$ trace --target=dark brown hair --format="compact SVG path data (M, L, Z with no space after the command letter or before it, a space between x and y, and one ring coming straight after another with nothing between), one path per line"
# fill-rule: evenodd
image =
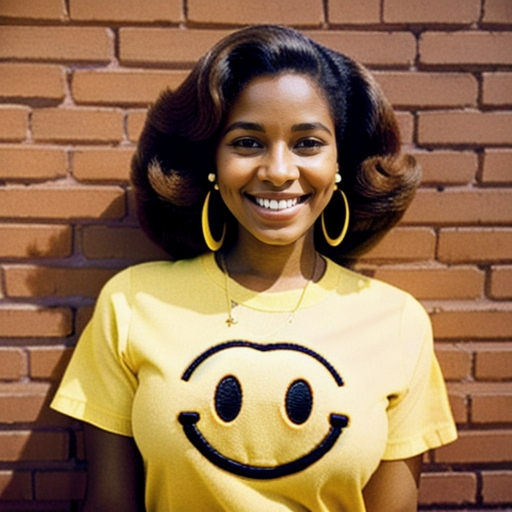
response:
M322 46L295 30L280 26L265 25L249 27L233 33L218 43L200 60L187 78L176 91L165 90L149 111L132 164L132 178L140 222L146 233L174 259L190 258L208 251L201 230L201 208L211 184L206 177L215 170L215 150L220 130L231 106L243 88L253 79L261 75L273 76L289 72L308 76L321 88L328 102L335 122L338 160L343 189L350 205L350 226L345 240L336 249L327 245L319 229L315 225L315 244L318 251L337 262L345 264L373 246L402 216L412 199L420 179L420 170L411 156L401 154L398 126L392 109L368 70L346 56ZM218 214L227 221L228 243L233 243L237 235L236 221L226 208ZM332 233L341 229L344 212L340 210L338 227L332 227Z

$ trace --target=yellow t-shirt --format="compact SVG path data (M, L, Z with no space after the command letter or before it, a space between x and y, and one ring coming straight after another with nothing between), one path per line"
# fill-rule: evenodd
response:
M281 511L365 511L361 491L381 460L408 458L456 439L456 433L443 381L434 353L429 318L420 304L405 292L342 268L329 260L323 279L309 285L292 323L287 321L302 292L256 293L231 282L229 289L238 323L228 327L225 278L211 254L190 260L142 264L118 273L102 290L93 317L80 340L51 407L114 433L134 437L143 457L146 471L146 507L148 512Z

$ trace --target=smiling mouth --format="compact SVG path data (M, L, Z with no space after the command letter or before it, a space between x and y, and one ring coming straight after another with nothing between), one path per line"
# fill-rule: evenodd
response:
M257 197L247 194L246 196L255 204L262 208L274 211L280 211L292 208L297 205L302 203L310 196L306 195L289 199L270 199Z
M233 474L248 478L266 480L287 476L302 471L322 458L333 446L341 434L343 429L348 425L349 420L347 416L336 414L330 414L329 421L332 427L322 441L311 451L305 455L289 462L275 466L258 466L248 465L227 457L215 449L203 436L196 425L200 418L199 412L181 412L178 418L183 427L184 433L197 450L211 462L218 467Z

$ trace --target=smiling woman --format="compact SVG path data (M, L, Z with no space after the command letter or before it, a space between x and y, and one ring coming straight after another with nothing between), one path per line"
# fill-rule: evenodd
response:
M275 26L255 26L233 33L208 52L177 91L164 91L149 113L131 169L140 220L148 235L168 252L171 260L138 265L119 273L102 289L93 318L82 335L52 407L84 422L89 466L86 511L148 512L245 510L288 511L413 512L417 507L417 487L423 452L456 439L443 381L433 350L432 333L427 314L417 301L402 291L349 270L345 266L378 241L398 221L412 199L420 174L413 158L400 154L400 141L394 114L368 71L350 59L317 44L294 30Z

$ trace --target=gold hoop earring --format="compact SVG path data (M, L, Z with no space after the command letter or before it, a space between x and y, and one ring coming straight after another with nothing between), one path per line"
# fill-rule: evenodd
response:
M211 191L209 191L206 197L203 205L201 219L203 235L206 244L210 250L214 252L220 249L224 242L226 231L226 226L223 222L222 229L222 233L220 239L216 240L214 237L210 228L209 217L209 210Z
M322 232L326 241L330 246L335 247L339 246L345 237L348 230L349 220L349 208L348 201L345 194L341 189L336 189L340 194L344 204L345 212L345 217L343 227L340 234L335 238L330 237L327 231L325 219L325 210L322 212L320 220L321 220L321 224Z

